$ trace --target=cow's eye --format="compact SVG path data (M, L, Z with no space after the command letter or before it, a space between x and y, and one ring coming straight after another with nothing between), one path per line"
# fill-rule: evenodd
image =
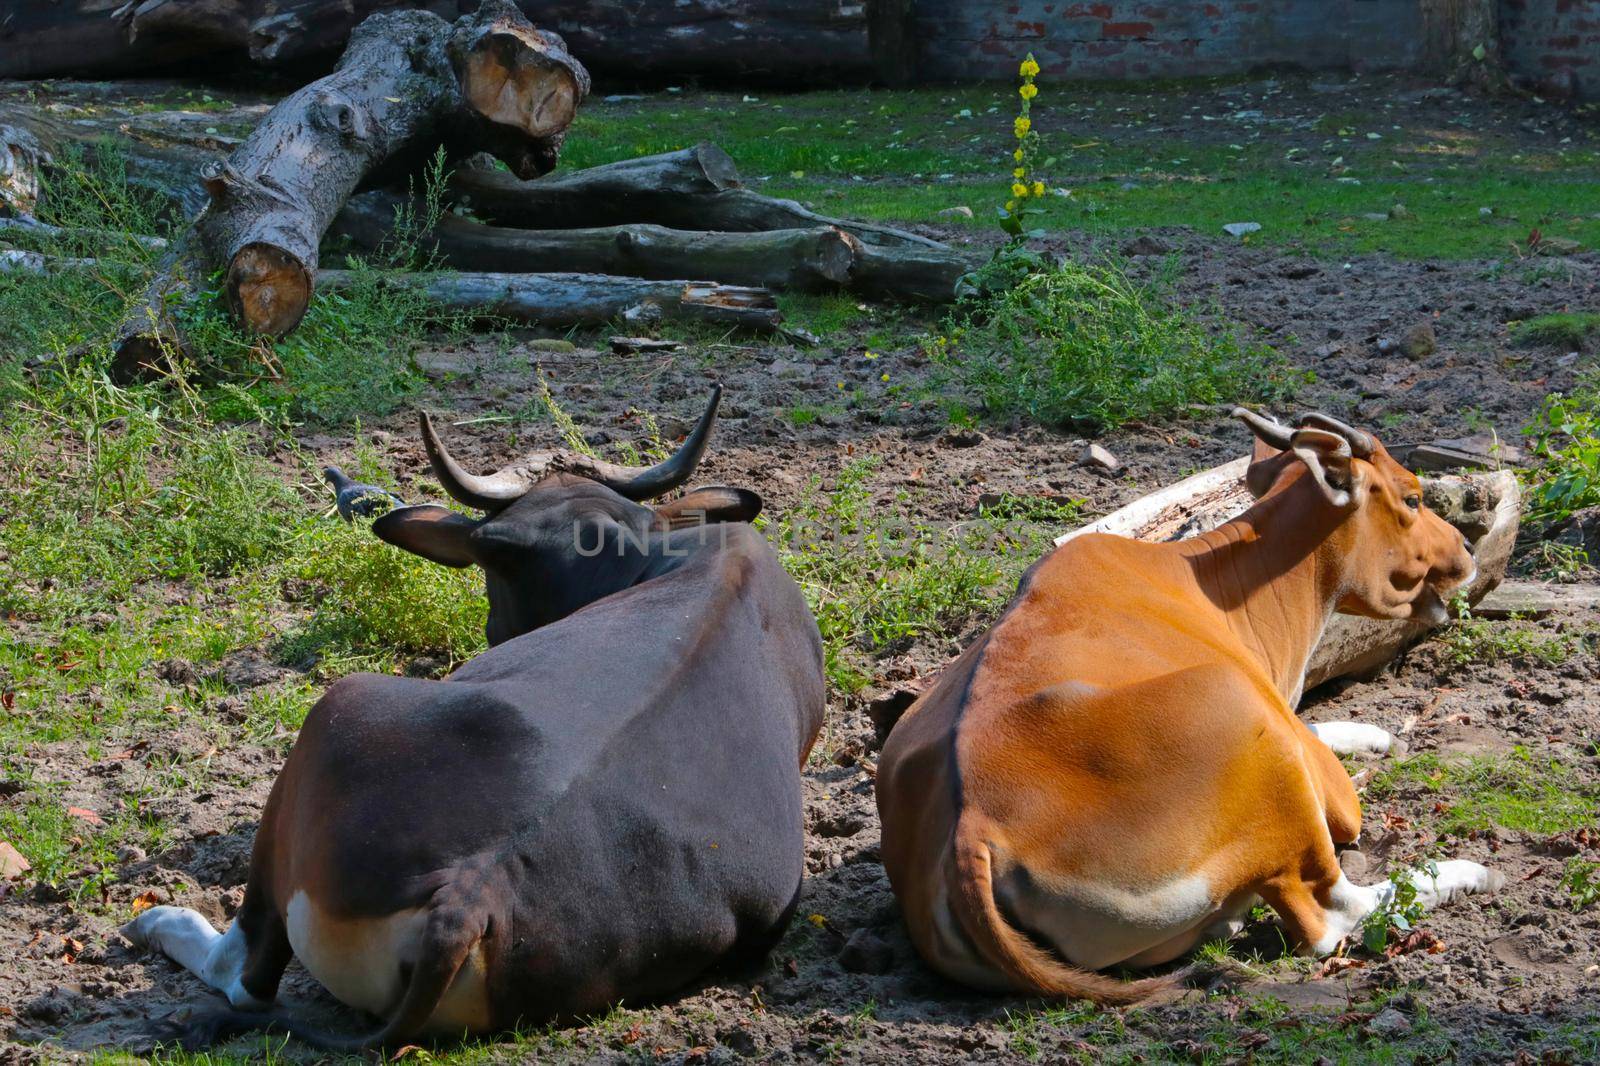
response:
M1411 510L1416 511L1420 509L1421 503L1420 495L1412 494L1405 497L1404 502Z

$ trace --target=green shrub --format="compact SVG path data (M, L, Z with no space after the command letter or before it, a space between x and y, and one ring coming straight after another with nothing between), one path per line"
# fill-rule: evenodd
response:
M1167 419L1181 414L1188 405L1277 400L1289 393L1297 375L1270 347L1242 340L1231 327L1208 326L1165 301L1166 280L1141 285L1114 265L1067 262L1052 267L1026 252L1001 257L971 280L968 297L925 348L963 395L950 400L959 406L967 395L981 402L991 416L1096 432L1136 420Z
M1542 462L1529 476L1528 517L1533 523L1548 523L1562 520L1576 510L1600 504L1600 384L1591 376L1570 395L1558 393L1548 396L1526 431L1533 439L1533 452Z

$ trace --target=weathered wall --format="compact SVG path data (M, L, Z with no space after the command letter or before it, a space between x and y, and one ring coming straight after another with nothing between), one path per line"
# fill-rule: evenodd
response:
M916 0L917 77L926 81L1013 78L1018 60L1031 50L1047 75L1074 79L1176 77L1239 73L1266 67L1372 70L1424 70L1431 60L1423 0ZM1512 77L1529 85L1600 99L1600 0L1498 0L1503 55Z
M1500 0L1500 25L1503 56L1514 77L1548 91L1600 100L1600 0Z
M1031 49L1046 74L1065 79L1172 77L1235 73L1270 65L1310 69L1394 69L1412 66L1423 56L1422 19L1417 0L1089 0L920 0L917 6L920 73L923 78L1010 78L1020 57Z

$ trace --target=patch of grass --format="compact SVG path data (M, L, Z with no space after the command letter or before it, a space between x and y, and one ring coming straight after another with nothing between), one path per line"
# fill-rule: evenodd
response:
M366 521L353 524L318 522L305 528L298 552L287 568L291 575L316 587L316 611L306 628L291 638L283 654L291 658L314 652L326 657L381 661L397 653L441 655L456 663L484 650L487 607L481 574L474 568L455 570L420 558L377 540Z
M1447 759L1432 753L1419 754L1375 775L1367 789L1369 798L1379 800L1410 793L1437 794L1446 805L1437 825L1439 835L1457 835L1496 828L1549 834L1593 824L1600 807L1600 788L1576 768L1553 755L1537 754L1520 745L1507 754Z
M1096 432L1134 421L1166 420L1181 415L1189 405L1280 400L1290 393L1297 377L1286 361L1267 346L1240 338L1233 328L1200 320L1166 301L1163 282L1138 283L1114 264L1067 263L1017 272L998 259L992 272L977 283L989 290L947 319L942 332L925 340L926 352L958 389L957 404L972 397L992 416Z
M812 294L785 292L778 295L777 299L786 327L802 329L821 338L826 339L842 332L864 316L859 298L844 293L828 294Z
M147 848L159 845L165 834L160 821L142 809L136 797L123 797L122 806L116 813L93 812L69 806L53 789L35 784L20 801L0 805L0 838L9 842L31 863L30 877L51 886L69 882L74 899L96 899L115 880L116 852L123 844L134 843Z
M1572 634L1544 635L1537 631L1473 617L1463 606L1456 621L1438 631L1434 638L1445 648L1448 659L1458 665L1507 661L1526 661L1554 665L1566 661L1579 647L1579 638Z
M949 633L974 614L998 605L1001 583L1008 574L1006 558L1042 550L1037 542L1023 545L987 521L949 530L895 520L891 509L874 505L869 483L876 459L853 460L840 473L831 492L813 481L805 500L787 515L766 527L785 565L803 589L817 617L826 650L828 674L835 687L849 693L866 682L865 654L906 639Z
M1518 344L1559 346L1567 350L1583 350L1591 338L1600 338L1600 312L1550 313L1514 323L1510 327L1511 338Z

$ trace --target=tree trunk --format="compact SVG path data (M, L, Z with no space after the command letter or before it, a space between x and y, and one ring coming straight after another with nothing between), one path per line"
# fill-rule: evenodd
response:
M1238 516L1254 502L1242 482L1249 458L1241 458L1152 493L1113 513L1057 538L1057 545L1088 532L1104 532L1149 541L1173 541L1212 529ZM1459 529L1472 544L1479 574L1464 592L1469 603L1477 603L1503 580L1519 525L1520 493L1515 476L1509 470L1458 477L1424 478L1424 496L1429 506ZM1302 692L1339 677L1364 675L1382 666L1427 632L1429 627L1419 623L1381 620L1334 614L1308 664Z
M451 25L425 11L374 14L356 29L334 73L299 90L276 105L226 162L205 168L201 178L213 201L196 225L210 255L228 268L223 290L234 319L256 332L279 337L296 327L309 303L316 275L318 242L356 185L382 165L427 153L443 138L458 146L463 138L498 155L525 177L548 171L589 83L586 73L555 36L536 31L507 0L484 0L477 14Z
M852 234L865 244L893 247L914 246L949 252L940 242L886 226L830 218L814 213L795 202L767 197L742 188L732 160L716 146L703 143L694 148L527 181L498 170L471 168L459 171L451 179L449 192L482 219L502 225L530 229L552 229L650 223L681 229L739 232L831 226Z
M1424 52L1428 64L1456 81L1486 91L1500 91L1510 87L1500 47L1499 0L1422 0L1421 7L1424 30Z
M550 326L599 325L643 311L647 317L657 315L766 332L777 330L782 320L771 292L761 289L682 280L648 280L587 274L487 273L385 275L382 283L417 288L440 307L484 318L501 318ZM319 284L331 291L350 286L356 276L347 271L327 270L318 275Z

